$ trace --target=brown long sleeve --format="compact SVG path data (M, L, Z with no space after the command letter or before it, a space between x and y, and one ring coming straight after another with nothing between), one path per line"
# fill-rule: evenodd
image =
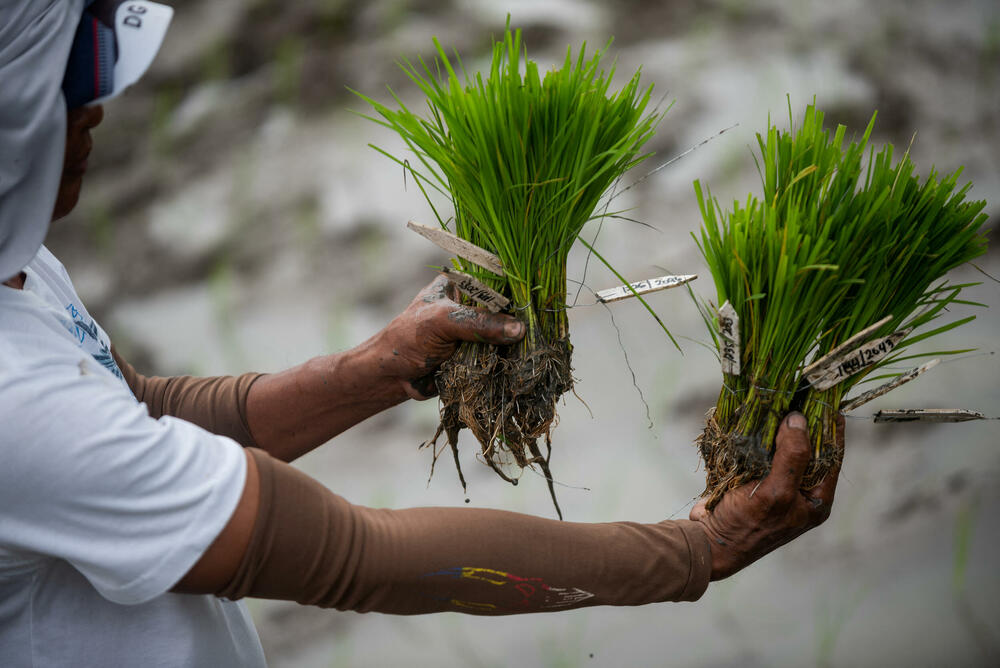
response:
M246 414L246 401L251 385L263 374L249 373L238 376L230 376L198 378L189 376L169 377L146 377L141 375L112 348L112 354L130 388L139 401L146 404L152 417L157 418L167 415L177 417L198 425L213 433L229 437L246 447L257 447L256 442L250 432Z
M306 475L256 449L250 449L261 478L259 508L250 543L234 578L217 595L233 599L249 596L293 600L300 603L347 610L408 614L451 611L488 615L551 611L597 605L636 605L660 601L694 601L702 595L709 582L711 558L709 540L697 524L686 520L644 524L622 522L598 524L562 522L502 511L461 508L422 508L394 511L353 506Z

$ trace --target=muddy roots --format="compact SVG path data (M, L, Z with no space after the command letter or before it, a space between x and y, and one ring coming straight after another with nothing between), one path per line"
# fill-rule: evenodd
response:
M713 509L726 492L749 482L762 479L770 472L773 449L765 447L759 434L750 436L725 431L716 419L714 407L706 416L706 424L702 434L695 440L706 469L706 488L702 495L708 499L706 508ZM828 420L824 419L823 434L818 450L810 461L803 478L802 489L809 490L819 485L834 466L842 460L843 453L836 443L835 423L832 417Z
M479 442L483 460L502 478L516 486L518 480L504 471L514 466L520 469L538 465L545 477L558 515L562 517L556 498L549 463L551 455L550 431L557 421L555 406L558 399L573 386L571 371L571 346L567 339L551 344L546 344L526 353L518 351L519 347L501 348L477 343L463 344L453 357L442 365L435 378L440 398L440 424L429 444L433 447L442 433L446 435L464 489L466 484L459 462L457 445L460 429L469 429ZM547 453L543 456L538 444L540 438L545 438Z

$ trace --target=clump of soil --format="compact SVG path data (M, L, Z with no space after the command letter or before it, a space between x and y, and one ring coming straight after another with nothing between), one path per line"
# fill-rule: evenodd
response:
M463 427L469 429L480 444L482 458L500 477L514 485L519 481L503 470L513 464L522 469L537 465L545 476L558 516L562 516L555 494L549 463L551 452L550 432L557 422L556 401L573 387L571 360L572 347L567 338L551 343L539 343L526 351L523 346L499 347L477 343L466 343L437 371L436 382L441 403L439 427L428 445L434 446L443 432L453 453L463 490L466 484L458 458L458 436ZM538 441L545 438L546 454L542 455Z
M708 498L707 507L710 511L716 506L726 492L755 480L762 480L770 471L774 452L773 447L765 447L761 433L747 435L723 428L716 419L714 407L707 413L705 428L695 441L706 469L706 487L702 495ZM844 452L837 446L836 422L831 411L828 419L824 414L822 435L803 476L802 490L810 490L821 484L829 472L841 463Z
M706 486L703 496L708 496L707 508L713 509L725 492L752 480L764 477L770 469L771 454L763 447L761 438L724 431L715 418L715 407L707 413L705 428L696 441L704 463L706 472Z

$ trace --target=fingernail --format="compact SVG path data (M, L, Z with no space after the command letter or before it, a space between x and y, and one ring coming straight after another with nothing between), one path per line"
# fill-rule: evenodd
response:
M512 339L519 338L523 331L524 326L523 323L517 320L513 320L504 325L504 333L506 337Z
M805 418L802 414L793 411L786 419L786 423L789 428L801 430L805 431L807 428L807 422Z

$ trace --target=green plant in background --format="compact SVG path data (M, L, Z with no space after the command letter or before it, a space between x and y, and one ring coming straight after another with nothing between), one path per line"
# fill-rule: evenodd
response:
M767 473L779 420L791 409L805 413L816 449L803 485L816 486L842 455L836 448L836 417L847 393L861 381L898 376L898 371L871 377L873 370L920 355L902 356L905 347L970 321L968 317L919 334L913 331L942 316L949 304L968 303L957 299L965 285L950 285L942 279L949 270L985 252L983 202L965 202L970 185L956 187L961 170L941 178L933 171L921 182L907 154L894 164L891 144L877 153L869 145L875 116L859 140L845 144L846 127L840 126L832 133L823 126L823 112L809 105L800 129L782 132L769 122L767 134L758 136L763 197L752 196L726 213L698 181L694 186L705 225L697 242L714 278L718 306L728 301L737 315L740 335L740 374L724 373L723 390L698 442L708 475L707 491L712 506L724 491ZM884 320L871 334L877 340L897 332L895 339L884 343L870 366L851 367L833 387L821 390L807 363L826 357L858 332ZM702 314L718 346L724 339L715 305L701 303Z
M610 88L614 72L601 70L602 51L587 57L585 44L574 58L570 48L561 67L543 73L524 53L520 31L511 31L509 22L502 41L494 43L489 71L472 75L435 40L437 59L432 64L403 62L402 69L427 97L428 111L424 117L413 112L393 93L398 110L361 95L380 115L375 121L398 132L418 159L419 167L390 155L413 175L426 196L431 188L448 196L454 208L453 233L500 257L505 275L496 275L462 259L453 260L454 267L473 276L512 300L510 311L525 322L528 331L522 343L505 350L480 344L465 344L436 376L442 402L440 434L445 433L456 457L459 429L469 428L479 441L485 461L503 478L515 484L517 480L501 470L513 462L520 468L538 464L552 485L547 456L543 457L536 441L544 436L548 445L557 399L573 385L566 297L567 254L587 221L614 213L595 213L604 195L623 174L646 157L640 149L653 133L660 114L648 110L651 90L640 88L638 72L615 94ZM443 229L449 224L433 209Z
M85 219L88 221L89 239L103 260L109 262L113 261L115 248L115 236L114 221L106 203L96 203L90 207Z
M204 50L201 57L202 79L206 81L224 81L232 77L232 58L233 54L231 45L225 40L221 39Z
M840 587L819 598L816 623L817 643L817 659L816 664L818 668L826 668L833 665L833 653L846 624L850 621L871 589L867 586L859 586L852 595L849 588Z
M180 90L176 87L162 87L155 95L151 124L151 141L154 155L159 158L169 158L173 152L175 143L170 131L170 124L182 97Z
M285 38L278 44L275 55L275 74L273 83L276 100L293 107L299 103L301 91L302 75L306 51L306 44L303 38L296 36L290 36Z

